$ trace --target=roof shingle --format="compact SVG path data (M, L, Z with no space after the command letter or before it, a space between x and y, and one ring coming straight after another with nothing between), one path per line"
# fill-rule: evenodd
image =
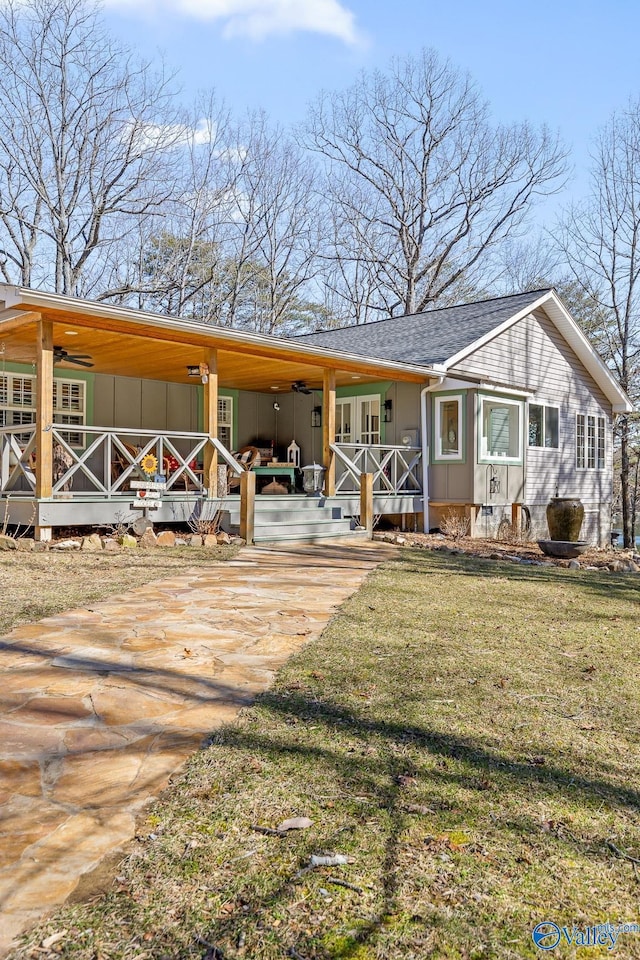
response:
M444 362L535 302L551 288L450 307L436 308L422 313L391 318L358 325L301 335L295 338L315 345L366 357L418 364L430 365Z

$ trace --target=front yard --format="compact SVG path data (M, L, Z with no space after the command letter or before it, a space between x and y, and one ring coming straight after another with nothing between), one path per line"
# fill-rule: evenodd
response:
M139 826L139 838L101 890L97 877L83 884L91 903L70 905L29 936L13 958L199 960L291 958L295 960L416 960L424 958L516 958L541 956L530 935L540 921L554 921L575 939L588 924L638 922L640 823L638 704L640 692L640 629L637 576L535 567L407 549L378 571L339 612L320 639L290 660L272 689L215 736ZM620 934L615 954L640 958L640 933ZM605 945L584 951L573 944L555 950L561 957L612 955ZM280 834L272 832L282 820L309 816L312 826ZM337 855L347 862L311 867L311 856Z

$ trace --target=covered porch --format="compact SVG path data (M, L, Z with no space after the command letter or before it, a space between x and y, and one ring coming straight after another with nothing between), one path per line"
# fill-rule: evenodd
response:
M138 487L143 478L142 459L153 456L161 482L151 519L164 523L185 523L203 501L224 498L230 524L240 525L242 518L241 480L245 471L237 452L253 440L271 448L271 460L264 455L258 471L252 471L259 487L265 477L289 483L288 496L278 499L272 522L299 507L304 495L286 449L295 441L300 450L298 466L316 462L324 467L323 502L343 517L359 518L364 504L377 514L418 514L422 508L422 454L417 423L398 441L414 411L385 431L380 424L404 390L417 396L430 379L425 368L348 356L300 343L5 286L0 321L0 510L3 523L34 526L37 539L49 539L56 526L105 526L141 507ZM345 432L346 393L355 395L351 413L364 424L361 435ZM245 498L251 496L253 483L243 482ZM258 495L260 513L270 497ZM420 409L412 400L406 410Z

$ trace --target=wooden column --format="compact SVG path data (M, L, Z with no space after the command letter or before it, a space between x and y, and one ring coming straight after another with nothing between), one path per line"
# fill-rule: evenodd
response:
M360 475L360 525L365 528L368 538L372 540L373 534L374 515L373 508L373 473L364 473Z
M522 529L522 504L518 502L516 503L512 503L511 508L511 523L513 531L518 537L521 535Z
M254 536L255 500L256 480L256 474L250 470L245 470L240 477L240 536L248 545L253 544Z
M37 364L36 407L36 437L35 494L37 499L51 498L53 482L53 436L52 432L53 416L53 326L51 321L40 320L37 325L36 360ZM34 537L38 540L51 540L51 527L43 527L36 525Z
M325 369L323 375L323 409L322 414L323 436L323 463L325 470L324 491L326 496L335 496L335 457L329 446L335 442L335 420L336 400L335 369Z
M208 367L208 381L204 386L204 428L210 437L218 439L218 376L217 349L213 348L205 352L205 362ZM218 493L218 451L209 445L206 449L204 463L204 482L208 490L209 498L215 498Z

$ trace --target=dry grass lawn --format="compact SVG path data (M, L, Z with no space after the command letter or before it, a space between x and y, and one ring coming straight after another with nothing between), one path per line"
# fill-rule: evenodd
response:
M378 571L340 611L319 639L290 660L273 687L194 758L185 774L154 807L105 895L88 904L68 906L27 938L14 958L64 957L73 960L223 960L401 960L541 957L531 938L532 927L546 919L565 926L638 921L640 834L638 703L640 691L640 631L637 577L516 565L407 549ZM621 935L614 953L602 947L559 946L555 956L640 958L640 933ZM260 831L298 814L312 818L312 827L281 836ZM346 856L347 863L309 868L311 855ZM47 936L65 933L48 949Z
M52 551L41 553L10 551L0 552L0 636L21 623L32 621L139 586L151 581L178 574L191 567L206 566L213 562L233 556L238 551L233 547L223 546L216 548L160 548L152 550L124 550L120 552L78 552L68 553Z

